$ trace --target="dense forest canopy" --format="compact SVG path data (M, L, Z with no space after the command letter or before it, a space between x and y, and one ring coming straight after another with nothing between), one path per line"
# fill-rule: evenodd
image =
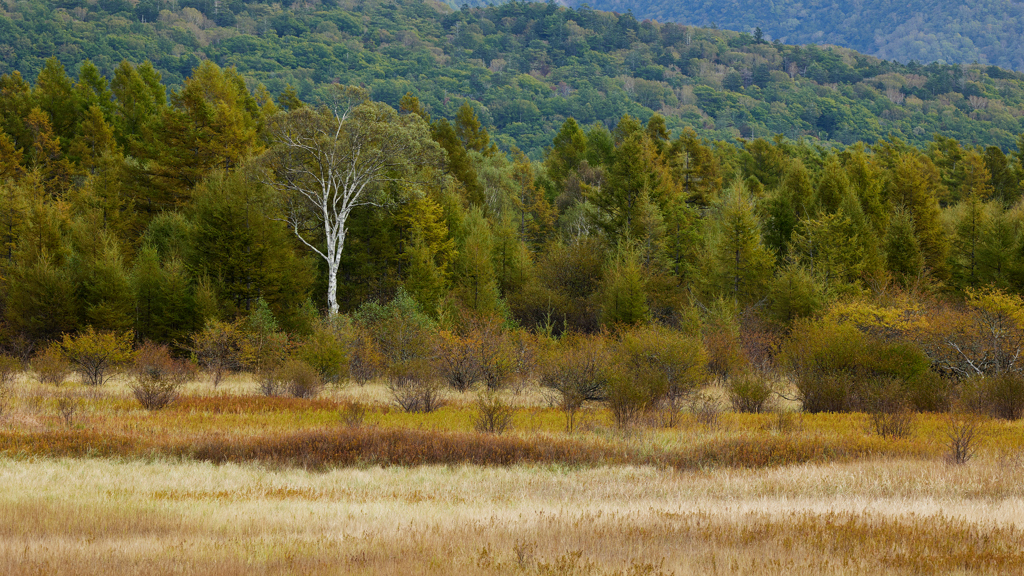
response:
M742 0L731 2L705 0L681 2L670 0L574 0L568 3L576 7L586 4L596 9L632 13L638 18L754 33L758 27L769 38L792 44L832 44L846 47L884 59L911 62L979 63L1024 71L1024 6L1012 0L992 0L969 2L950 0L912 0L905 2L892 2L885 0L867 0L856 2L837 2L817 0Z
M103 3L54 9L29 2L9 6L3 25L26 36L34 23L50 33L56 55L36 62L30 43L0 79L0 346L12 348L87 329L133 331L140 340L180 344L212 321L256 316L260 324L303 334L325 308L373 316L373 302L399 301L439 323L469 314L554 335L653 322L679 327L752 318L783 329L836 303L859 298L979 298L979 289L1024 292L1024 225L1020 113L1022 81L1017 75L981 67L905 67L840 50L770 44L748 35L639 22L630 17L540 4L513 4L447 13L419 3L361 5L362 13L325 5L297 12L260 4L199 5L220 19L220 25L193 6ZM282 185L288 141L280 127L315 127L330 119L341 94L359 95L350 140L336 143L343 152L365 144L389 161L336 228L317 227L317 212ZM414 135L418 152L387 148L388 134ZM337 267L315 255L336 238ZM152 60L119 60L115 49L151 54ZM50 17L64 20L63 27L45 28ZM190 49L171 38L195 40Z
M896 64L845 49L770 43L748 34L636 20L633 16L551 5L515 3L453 11L441 4L411 0L296 3L287 8L275 3L201 0L82 1L0 1L0 74L18 73L33 82L52 55L74 76L88 59L104 77L112 78L122 59L139 65L148 60L167 86L175 90L203 59L235 69L250 82L262 83L274 97L290 90L304 102L323 102L325 86L335 82L365 86L373 98L397 108L403 94L412 91L432 116L452 119L465 101L470 103L498 146L507 152L514 145L537 161L565 119L572 117L585 126L598 122L611 130L625 113L645 121L658 112L674 136L688 125L707 139L770 138L776 134L830 144L878 141L891 135L918 147L927 146L936 132L968 144L1012 149L1024 115L1024 80L1019 74L986 65Z

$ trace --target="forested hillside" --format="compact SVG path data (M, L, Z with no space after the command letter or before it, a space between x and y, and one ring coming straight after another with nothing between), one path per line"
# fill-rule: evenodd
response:
M586 4L596 9L623 12L631 11L637 18L682 23L695 26L709 26L752 33L759 27L770 38L793 44L835 44L888 60L907 62L981 63L1024 71L1024 5L1010 0L991 0L968 3L954 0L893 2L882 0L851 2L776 0L740 0L731 2L655 0L596 0L585 2L573 0L569 3L577 7Z
M236 70L277 97L291 86L299 99L321 103L324 85L336 82L366 86L373 98L397 107L402 94L414 92L433 117L453 118L463 102L469 102L502 150L517 146L537 161L564 120L571 116L584 126L597 122L610 129L627 113L646 122L657 111L673 134L690 125L702 138L723 139L783 136L832 143L874 142L891 134L918 147L926 146L936 132L971 145L994 145L1010 151L1024 115L1024 81L1020 75L984 65L898 65L844 49L789 46L731 32L637 21L632 15L565 9L549 4L512 4L451 12L446 6L413 0L294 4L290 9L264 2L163 1L0 2L0 72L33 82L51 55L74 76L88 59L109 79L123 59L138 65L148 60L167 86L180 89L184 79L204 59Z
M830 150L781 138L711 143L689 128L673 136L664 117L621 117L613 129L566 120L538 163L496 147L469 102L462 105L452 122L431 115L411 92L401 98L400 114L386 104L364 101L347 122L340 150L383 155L362 203L345 203L340 248L323 248L335 233L316 223L327 211L304 203L285 172L308 161L291 155L306 133L331 120L288 92L276 98L232 69L204 61L170 97L152 65L121 63L110 80L86 63L74 79L52 58L33 84L14 73L0 78L3 100L0 139L0 221L3 342L43 341L87 327L134 332L141 338L180 343L210 320L243 317L265 302L282 327L302 332L336 294L343 312L390 299L403 289L427 315L440 318L465 310L548 331L585 331L652 320L675 324L718 305L735 313L753 306L762 318L783 326L837 299L889 288L948 295L985 286L1019 292L1024 286L1024 214L1018 205L1024 169L1019 151L1006 156L998 146L975 147L939 136L923 152L897 139ZM318 250L341 253L336 292ZM335 103L344 93L360 102L366 92L333 87ZM394 142L419 142L416 149L393 147Z

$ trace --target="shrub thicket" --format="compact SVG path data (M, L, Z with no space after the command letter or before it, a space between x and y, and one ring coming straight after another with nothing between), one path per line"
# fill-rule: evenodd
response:
M295 398L315 398L323 388L324 381L320 372L308 363L298 358L289 358L281 367L276 370L275 381L279 390Z
M891 341L865 332L850 324L826 320L812 321L801 320L794 323L793 331L782 347L781 358L783 365L792 375L804 410L811 412L844 412L866 408L871 394L870 383L875 379L892 379L915 408L924 408L941 402L942 389L935 390L928 373L930 362L922 350L909 342Z
M300 359L317 371L323 381L336 384L340 382L349 375L350 353L355 336L355 329L345 317L339 316L335 319L328 319L315 324L311 333L299 342L295 353L296 357Z
M738 412L753 413L762 413L768 409L775 391L772 382L764 374L756 372L746 372L730 378L728 385L729 400L733 409Z
M236 323L226 323L211 318L201 330L192 336L191 350L197 362L211 377L213 386L217 387L225 375L239 368L241 341L241 333Z
M678 331L659 326L642 326L622 333L614 346L612 367L608 371L607 402L619 426L629 425L642 413L660 408L665 416L664 423L674 425L685 398L700 384L707 379L707 357L699 339L691 337Z

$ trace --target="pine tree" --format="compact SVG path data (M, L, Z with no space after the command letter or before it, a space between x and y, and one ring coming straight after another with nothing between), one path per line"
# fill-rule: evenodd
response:
M944 279L948 276L947 258L949 251L949 245L942 222L936 191L943 188L939 178L938 171L928 158L913 152L897 153L893 160L886 186L886 200L893 210L902 209L908 211L914 222L915 236L918 240L925 264L931 275L940 280Z
M775 258L769 249L763 244L760 229L760 223L755 212L754 204L741 183L736 182L717 205L709 240L706 278L710 292L714 295L725 295L741 305L754 303L766 294Z
M915 235L913 217L908 211L900 209L893 213L884 241L884 247L886 259L886 268L902 286L907 286L916 281L922 273L925 261L917 239Z
M645 274L642 266L640 253L635 246L625 241L611 256L605 267L601 292L601 320L606 325L624 324L633 325L647 321L649 314L645 282Z
M579 166L586 156L587 152L587 141L586 136L574 118L569 117L564 123L552 141L552 146L546 150L546 155L544 163L547 175L552 181L557 191L563 189L566 180Z
M488 154L492 153L489 135L480 122L473 107L466 101L459 109L456 116L455 131L457 135L466 149Z
M455 294L465 307L477 313L494 313L499 311L499 292L492 259L494 245L490 226L480 209L472 209L465 218L460 235L459 250L456 262Z
M959 216L955 225L955 233L952 243L950 257L950 266L953 280L960 288L977 287L979 283L979 272L978 259L983 237L988 226L988 220L986 210L981 198L976 193L972 193L963 199L958 206Z

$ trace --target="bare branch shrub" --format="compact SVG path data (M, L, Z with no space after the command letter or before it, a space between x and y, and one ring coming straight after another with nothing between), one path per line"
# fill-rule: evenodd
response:
M870 380L866 383L861 402L870 419L871 425L877 435L890 438L902 438L909 437L913 431L915 415L906 393L897 380L883 377Z
M436 340L434 351L436 367L439 375L448 385L460 392L468 390L477 382L482 379L482 370L475 352L475 346L469 337L463 337L449 331L441 332Z
M351 427L361 426L365 419L367 413L367 409L365 405L357 400L347 399L341 403L339 411L339 417L342 424Z
M146 410L160 410L175 400L181 387L196 376L197 368L193 364L172 358L167 346L147 342L136 353L130 370L132 378L130 386L134 396Z
M697 422L702 425L713 428L719 425L723 409L721 400L707 392L700 392L693 395L690 401L690 409Z
M984 431L984 418L975 411L961 405L948 412L944 419L943 433L947 441L947 460L951 463L957 465L963 465L973 458L977 451L979 443Z
M64 335L61 347L65 355L82 378L85 384L96 387L103 384L131 359L134 333L130 331L119 334L108 331L95 331L91 326L76 336Z
M56 399L56 408L57 416L65 426L69 428L73 426L80 407L80 402L78 398L67 394L63 394Z
M393 399L397 405L407 412L414 412L427 413L435 411L444 404L443 382L434 376L430 362L422 361L410 361L400 366L393 366L389 378L388 387Z
M477 413L475 427L477 431L494 434L501 434L511 426L514 412L498 391L487 389L479 394L477 401Z

